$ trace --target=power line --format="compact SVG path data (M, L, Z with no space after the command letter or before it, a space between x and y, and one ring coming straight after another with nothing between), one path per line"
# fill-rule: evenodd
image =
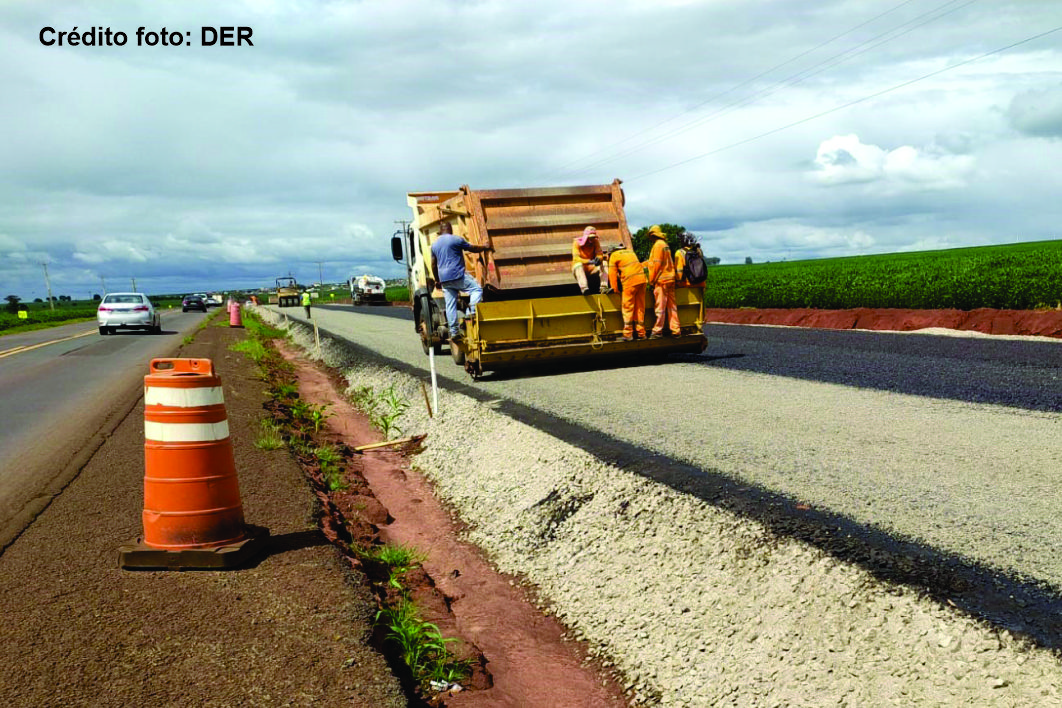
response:
M821 117L872 99L957 68L1006 51L1060 31L1062 31L1062 25L1049 30L952 65L926 74L852 101L834 107L765 132L663 167L640 174L626 181L629 182L675 168L783 131Z
M919 28L973 4L976 0L968 0L961 5L939 12L961 0L947 0L949 1L904 23L844 51L827 58L801 71L795 73L755 93L725 105L706 116L697 118L667 132L643 142L615 155L596 162L577 170L573 174L578 174L638 152L650 146L677 136L701 125L726 115L759 99L771 95L782 88L794 86L837 65L905 35Z
M717 93L686 110L630 135L614 143L605 146L595 151L568 161L548 174L552 175L569 171L568 167L607 151L695 111L711 102L747 85L830 44L839 39L913 2L913 0L906 0L892 8L844 31L797 55L739 83L724 91Z

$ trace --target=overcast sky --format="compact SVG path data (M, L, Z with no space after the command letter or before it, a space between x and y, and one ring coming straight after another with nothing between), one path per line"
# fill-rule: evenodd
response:
M0 293L43 298L46 261L54 294L85 298L103 287L162 293L267 286L290 271L302 282L343 280L354 274L405 275L388 252L395 219L409 219L405 192L459 187L492 188L624 182L631 229L659 221L682 224L700 236L706 253L729 263L863 254L1062 238L1062 31L1025 42L1062 25L1059 0L783 0L467 2L304 2L292 0L229 2L8 2L0 3ZM124 47L41 45L41 29L70 30L123 30L131 38ZM202 47L201 26L250 26L254 47ZM190 32L190 46L135 46L139 27Z

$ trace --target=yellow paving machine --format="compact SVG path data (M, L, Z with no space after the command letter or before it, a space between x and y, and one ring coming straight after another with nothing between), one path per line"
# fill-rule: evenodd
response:
M443 294L432 279L430 247L443 223L450 223L453 233L476 245L489 245L494 250L465 256L467 271L483 286L484 296L472 316L463 320L464 340L450 345L451 356L475 378L487 371L550 361L595 358L634 352L701 352L707 344L703 332L703 287L681 287L676 290L681 336L622 342L621 293L581 294L572 272L572 242L589 224L595 227L604 251L613 245L632 246L624 211L624 195L618 179L607 185L472 191L467 185L455 191L413 192L406 196L414 218L408 231L396 233L392 240L392 256L407 266L416 331L426 354L431 347L438 354L449 341ZM652 292L647 293L646 327L654 325Z

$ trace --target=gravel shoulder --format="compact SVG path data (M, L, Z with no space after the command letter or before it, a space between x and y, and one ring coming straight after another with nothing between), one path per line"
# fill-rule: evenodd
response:
M144 476L142 402L128 416L53 504L0 557L0 599L6 620L0 624L0 700L11 706L81 705L104 706L301 706L346 705L372 707L405 706L406 700L383 657L367 643L375 603L360 576L344 568L316 526L311 494L287 450L263 451L254 448L264 389L241 356L227 350L237 336L233 330L210 326L180 355L211 357L222 379L247 522L271 529L269 556L239 571L137 572L118 569L118 546L140 534Z
M887 582L797 539L777 536L757 521L652 481L652 454L623 470L463 394L443 390L435 419L413 405L400 421L403 431L427 433L431 442L414 461L469 526L468 537L487 552L500 570L526 578L548 608L625 677L628 692L643 704L674 706L737 705L821 706L1062 705L1062 667L1054 654L928 598L918 589ZM915 534L939 534L940 543L959 543L972 553L1008 564L1011 543L1058 538L1058 529L1024 529L1030 518L1018 515L1015 538L968 537L965 529L993 523L1011 529L1012 509L996 510L1001 482L1033 505L1046 493L1058 460L1046 442L1056 438L1057 416L788 381L681 365L637 368L638 379L653 381L655 407L680 411L692 385L716 417L689 422L689 430L653 421L629 393L630 370L594 372L594 390L618 392L607 399L609 433L653 449L718 470L729 463L743 479L756 474L799 499L849 505L861 518L907 524ZM484 389L539 405L549 401L555 413L595 430L604 421L586 401L585 375L557 374L546 378L485 383ZM327 364L344 367L353 386L395 387L409 400L420 400L423 378L370 362L358 350L326 338L322 349ZM358 343L394 357L396 336L415 342L405 323L367 316L327 320L319 315L322 326L355 333ZM873 508L850 487L874 477ZM1042 573L1055 573L1049 545L1037 559ZM312 351L312 333L295 325L295 338ZM1007 475L1038 481L1035 494ZM936 527L951 513L961 513L961 523ZM959 504L952 497L970 488L972 503ZM1026 452L1007 436L1038 443ZM1023 456L991 455L995 444ZM839 441L840 449L814 444L816 440ZM803 435L785 438L796 425Z
M1055 491L1062 482L1062 452L1056 443L1062 428L1062 413L941 399L715 367L693 356L685 362L588 371L553 369L545 376L487 378L475 384L476 393L524 405L628 445L656 452L738 485L746 485L840 515L857 524L1007 573L1062 589L1062 557L1053 550L1062 533L1062 515L1056 514ZM381 355L425 372L426 363L409 321L337 310L314 310L319 325ZM436 359L440 379L462 386L470 381L446 356ZM302 315L287 311L294 322Z

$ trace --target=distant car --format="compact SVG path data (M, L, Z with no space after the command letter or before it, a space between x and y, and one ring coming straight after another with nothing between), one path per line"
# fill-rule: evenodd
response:
M206 305L210 307L214 307L221 306L223 303L222 297L217 294L210 294L206 299Z
M151 301L142 293L109 293L103 297L96 313L100 335L108 335L119 329L144 329L156 334L161 333L161 318Z
M187 312L190 310L198 310L203 312L207 312L207 306L202 297L195 295L191 295L184 298L182 302L182 311Z

